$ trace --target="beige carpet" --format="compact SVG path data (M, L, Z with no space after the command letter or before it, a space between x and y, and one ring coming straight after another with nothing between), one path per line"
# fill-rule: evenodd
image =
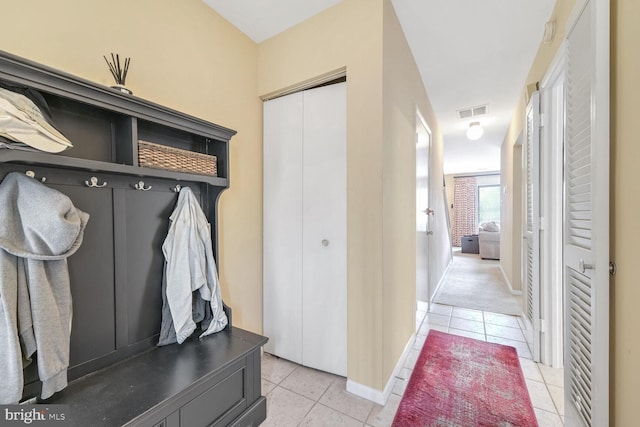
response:
M512 295L499 267L499 261L481 259L477 254L463 254L458 251L454 251L452 264L440 288L432 301L436 303L512 315L522 315L522 297Z

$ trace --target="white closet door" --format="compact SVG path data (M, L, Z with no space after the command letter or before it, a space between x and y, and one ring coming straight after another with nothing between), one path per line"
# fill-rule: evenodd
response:
M565 296L565 420L567 426L607 426L609 421L609 167L609 0L589 0L583 7L580 0L576 5L583 8L574 27L569 32L567 50L565 176L565 209L564 264Z
M268 352L298 363L302 363L302 243L302 180L303 94L299 93L276 99L264 103L264 201L263 220L264 224L263 243L263 307L264 313L263 320L264 334L270 338L264 349Z
M302 296L303 310L303 365L346 376L347 358L346 318L347 313L346 268L346 83L341 83L304 91L303 195L303 292Z
M525 310L526 338L531 350L534 361L540 362L540 317L540 218L541 214L540 205L540 97L539 92L534 92L526 110L526 138L524 142L525 158L526 189L525 194L526 216L524 236L525 240L525 251L524 264L522 268L524 275L526 292L525 297Z

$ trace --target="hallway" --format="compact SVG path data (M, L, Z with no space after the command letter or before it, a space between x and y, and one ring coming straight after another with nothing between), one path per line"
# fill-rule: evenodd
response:
M477 254L461 253L460 247L454 247L452 262L443 279L442 284L433 297L432 301L440 304L458 307L518 316L522 313L522 296L512 294L500 267L500 260L482 259Z
M562 426L563 406L563 371L537 364L531 360L531 354L524 339L522 323L517 317L438 304L432 304L430 311L426 312L426 305L420 303L417 314L417 332L413 346L406 359L402 371L396 378L392 393L384 407L346 392L346 379L341 377L301 366L265 353L262 360L262 389L268 404L267 419L262 426L336 426L384 427L390 426L413 368L428 332L432 329L491 342L513 346L517 349L531 399L540 427Z

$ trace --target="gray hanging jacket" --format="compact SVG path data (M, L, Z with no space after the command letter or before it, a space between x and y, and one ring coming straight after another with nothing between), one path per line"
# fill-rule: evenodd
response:
M8 174L0 184L0 375L2 382L0 389L0 404L13 404L21 400L23 385L23 364L28 363L36 350L39 377L43 384L41 397L45 399L67 386L72 309L69 275L66 258L76 252L82 242L83 234L89 215L75 208L67 196L21 173L13 172Z
M176 207L170 217L170 228L162 247L165 258L162 295L163 303L161 328L158 346L179 342L179 345L195 331L197 323L201 321L202 337L219 331L225 328L228 321L223 309L217 270L213 254L210 225L191 189L183 187L180 191Z

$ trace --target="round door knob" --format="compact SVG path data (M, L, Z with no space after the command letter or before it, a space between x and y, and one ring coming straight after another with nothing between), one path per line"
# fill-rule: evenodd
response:
M321 242L322 246L327 247L329 244L329 240L325 239L324 238Z

